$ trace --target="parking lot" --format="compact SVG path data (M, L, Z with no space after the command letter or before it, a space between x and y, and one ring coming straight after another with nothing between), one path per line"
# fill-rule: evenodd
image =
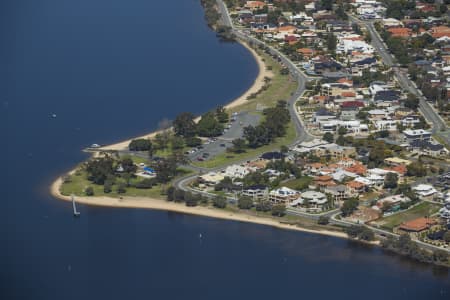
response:
M216 138L210 139L203 144L201 148L190 154L188 156L192 161L205 160L211 159L213 157L224 152L228 147L232 146L232 140L242 137L243 133L243 128L250 125L254 126L258 125L261 117L259 114L257 114L246 112L239 112L234 117L236 121L230 122L230 128L225 130L227 131L224 134Z

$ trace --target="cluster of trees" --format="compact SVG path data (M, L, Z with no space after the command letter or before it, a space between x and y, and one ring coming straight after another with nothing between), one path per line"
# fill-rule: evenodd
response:
M264 121L260 124L256 126L250 125L244 128L244 138L247 142L248 147L253 148L257 148L261 146L266 145L272 142L275 138L284 136L286 133L286 127L290 120L289 110L287 108L287 104L285 100L280 100L275 107L264 109Z
M341 210L342 214L344 217L349 216L356 210L359 204L359 202L357 198L350 198L346 200L345 200L342 206L341 205Z
M424 164L420 161L414 161L407 166L407 175L410 176L422 177L427 175L427 169Z
M373 241L375 238L374 232L368 228L364 226L353 225L351 226L346 228L345 231L350 238L368 241Z
M217 4L215 0L200 0L201 4L204 8L205 12L205 19L209 27L214 28L217 24L220 19L220 14L216 8Z
M382 247L399 253L405 255L422 262L442 264L449 265L449 255L447 251L441 250L429 251L421 248L412 240L408 234L402 234L398 239L391 236L381 241Z
M396 188L398 184L398 174L393 172L389 172L391 173L386 174L384 184L384 188L390 188L388 189Z
M175 135L181 137L185 138L188 142L193 140L197 135L201 136L210 137L221 135L224 129L224 123L226 123L230 120L228 114L223 106L218 106L215 111L208 112L203 115L197 125L194 121L195 118L193 114L188 112L185 112L178 115L173 122L173 128Z
M126 193L126 187L131 186L131 179L136 177L135 174L137 167L130 158L115 159L109 155L104 155L106 156L92 159L85 163L83 167L87 174L87 179L94 184L99 185L103 185L104 193L109 193L113 191L113 187L115 184L117 193ZM93 187L87 187L85 191L86 195L91 196L95 193Z
M102 157L94 158L85 163L83 167L87 174L87 179L94 184L99 185L103 185L103 190L106 194L112 192L115 186L117 193L125 193L127 188L132 187L140 189L149 189L158 184L168 182L180 172L177 165L187 163L187 158L181 151L175 151L173 154L165 158L160 158L149 165L154 168L157 175L153 178L145 178L138 181L136 175L137 167L131 158L127 157L121 158L115 158L110 155L106 155ZM84 190L87 195L93 195L94 189Z
M171 185L167 190L166 192L166 196L168 201L180 202L184 202L187 206L191 207L196 206L199 204L206 204L209 202L208 198L204 197L201 194L188 192L183 191L185 190L177 189Z
M148 139L135 139L131 141L128 147L130 151L149 151L149 153L152 149L152 144L150 140Z
M386 5L386 17L399 19L400 20L404 18L407 12L415 9L416 5L415 1L407 0L386 0L388 1L384 1Z

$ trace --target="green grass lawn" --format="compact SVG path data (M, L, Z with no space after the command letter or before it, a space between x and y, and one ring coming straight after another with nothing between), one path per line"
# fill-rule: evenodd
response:
M271 67L273 75L269 84L269 88L259 94L256 98L250 99L244 104L234 108L230 110L230 112L241 111L255 111L258 103L267 107L271 107L275 105L278 100L288 100L291 95L297 88L297 82L293 80L287 75L280 75L281 66L278 62L274 60L268 55L259 51L256 52L262 57L266 64L266 65Z
M281 185L292 189L299 190L306 189L308 185L312 182L313 178L308 176L303 176L301 177L296 179L290 180L281 184Z
M201 167L209 168L218 167L247 159L250 159L258 156L266 152L277 150L279 150L282 145L288 145L292 143L296 137L296 133L293 122L290 122L287 128L286 134L284 137L278 138L275 142L265 146L254 149L247 149L247 151L243 153L238 154L225 152L214 157L209 160L201 162L197 161L192 162L193 165Z
M125 196L144 197L161 198L165 198L161 194L163 190L163 186L157 185L150 189L139 189L132 187L126 188L126 193L120 194L116 192L117 186L118 185L114 185L111 193L104 193L102 185L97 185L87 180L87 175L85 171L79 171L74 174L70 176L71 180L70 182L64 183L61 187L61 193L64 195L69 196L73 194L77 196L85 196L84 190L89 186L93 187L94 192L94 196L101 196L116 197ZM133 178L130 183L133 184L143 179L138 177L139 178Z
M403 212L398 213L387 217L382 218L376 222L384 228L391 230L395 227L400 225L403 222L412 220L420 217L429 216L435 213L439 210L440 206L432 203L426 202L422 202L416 206Z

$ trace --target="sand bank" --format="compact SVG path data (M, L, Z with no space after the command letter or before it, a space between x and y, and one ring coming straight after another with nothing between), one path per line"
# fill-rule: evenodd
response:
M197 206L195 207L188 207L181 203L176 203L158 199L138 197L130 197L124 196L123 199L108 197L80 197L76 196L76 202L84 204L98 206L130 208L138 208L158 210L169 211L181 213L236 221L253 223L270 226L282 229L293 230L336 237L343 238L348 238L345 233L326 230L314 230L298 227L294 225L283 224L273 219L268 218L251 216L244 214L236 213L210 207ZM51 194L60 200L71 201L71 198L60 193L60 187L63 179L59 178L51 185Z
M257 63L259 71L258 75L253 84L246 92L226 105L225 106L226 109L231 109L246 103L248 101L247 98L250 95L259 91L263 87L265 83L264 79L267 77L271 78L273 75L272 71L267 70L266 65L262 58L257 54L258 53L246 44L247 43L240 42L253 56ZM127 148L132 139L129 139L124 141L114 144L101 147L99 150L123 150ZM160 133L162 131L156 131L151 133L141 136L133 138L134 139L143 138L145 139L150 138L154 138L156 134ZM197 117L196 122L201 118Z

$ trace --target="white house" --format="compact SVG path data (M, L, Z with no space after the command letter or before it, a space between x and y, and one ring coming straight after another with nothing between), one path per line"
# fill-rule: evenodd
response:
M420 184L418 185L412 188L412 189L416 194L418 196L421 198L427 198L432 197L435 193L436 195L437 191L432 185L424 184Z
M300 194L298 191L286 187L282 187L277 189L270 191L269 196L269 200L274 203L279 203L283 204L288 205L295 200L299 198Z
M244 177L248 174L250 173L250 172L247 167L246 167L239 165L230 165L222 172L225 177L229 177L232 179L240 178L240 179Z

